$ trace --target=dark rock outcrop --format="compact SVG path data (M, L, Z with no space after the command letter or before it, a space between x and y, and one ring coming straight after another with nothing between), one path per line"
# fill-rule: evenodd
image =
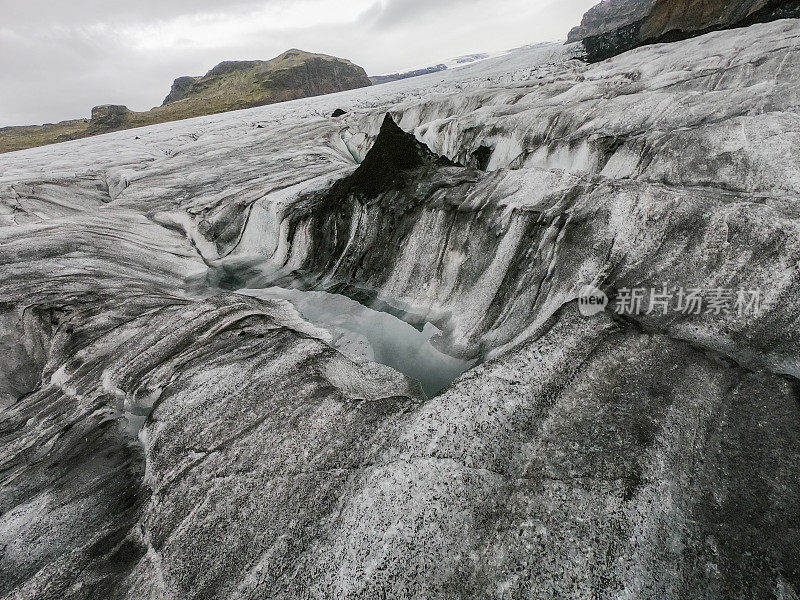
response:
M419 170L425 167L434 168L438 166L456 166L450 159L433 154L428 147L421 143L412 135L399 128L389 113L387 113L375 142L357 170L350 176L336 183L328 193L331 202L335 202L347 195L358 194L368 199L374 198L385 191L402 189L410 183L419 179Z
M486 171L489 165L491 158L493 150L489 147L484 145L480 145L472 154L472 156L478 169Z
M131 112L125 105L102 105L92 108L90 124L93 128L104 130L122 129L128 125L130 120Z
M187 97L190 93L193 85L197 82L200 77L187 76L183 76L176 79L173 83L170 92L165 99L162 105L181 100Z
M633 23L643 20L658 0L604 0L586 12L580 25L570 31L567 39L568 43L579 42L589 37L610 33Z
M738 0L731 2L720 0L606 0L589 10L585 15L581 24L569 33L568 42L583 42L588 60L593 63L646 44L678 41L717 30L747 26L755 23L800 16L800 0Z

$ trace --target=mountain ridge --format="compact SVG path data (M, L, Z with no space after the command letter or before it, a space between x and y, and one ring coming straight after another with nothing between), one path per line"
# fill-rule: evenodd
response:
M0 128L0 153L88 137L109 132L259 106L364 87L372 85L364 69L348 60L324 54L313 53L293 48L269 60L222 61L202 76L181 76L174 80L170 92L162 104L148 111L133 111L122 105L103 104L93 107L91 119L77 119L51 124Z

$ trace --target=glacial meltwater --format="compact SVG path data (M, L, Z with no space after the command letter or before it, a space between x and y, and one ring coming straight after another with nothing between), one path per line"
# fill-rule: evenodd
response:
M441 332L433 325L427 322L421 330L394 315L367 307L345 296L322 291L306 291L276 287L271 287L264 289L239 289L238 293L264 299L287 299L306 320L330 333L332 338L332 345L350 358L370 360L389 366L418 382L427 396L432 397L441 391L474 363L450 356L436 349L431 343L431 338Z

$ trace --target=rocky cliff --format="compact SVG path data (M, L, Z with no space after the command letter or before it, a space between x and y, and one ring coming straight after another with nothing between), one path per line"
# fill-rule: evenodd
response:
M193 85L203 77L183 76L178 78L174 81L169 94L167 96L162 104L166 104L172 102L184 99L189 95Z
M800 220L800 164L800 92L800 21L781 21L663 46L648 46L593 66L569 59L562 45L531 48L449 73L426 89L407 82L178 123L10 155L0 165L0 594L9 598L249 600L259 598L439 599L552 598L663 600L796 597L800 588ZM285 301L251 297L278 282L298 294L337 290L436 329L435 345L470 360L471 368L431 399L396 369L339 352L332 337ZM579 302L588 283L607 293L609 309L586 317ZM678 289L698 291L705 304L700 312L660 304ZM759 292L758 310L720 304L727 289ZM615 311L628 292L646 290L639 310Z
M583 42L589 61L598 61L646 44L682 40L716 30L746 26L755 23L800 16L800 2L796 0L739 0L732 2L717 0L605 0L587 12L581 24L569 33L568 42Z
M610 33L629 25L644 20L658 0L604 0L590 9L583 17L581 24L570 31L567 39L568 43L579 42L587 38Z
M180 102L190 111L192 107L201 114L262 105L282 101L320 95L369 86L371 82L362 68L348 61L325 55L315 54L292 49L269 61L228 61L220 63L202 77L182 77L175 80L170 93L163 102L164 107Z

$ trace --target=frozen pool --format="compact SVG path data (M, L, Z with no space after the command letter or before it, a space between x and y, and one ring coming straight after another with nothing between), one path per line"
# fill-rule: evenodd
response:
M307 291L277 287L262 289L239 289L238 293L265 299L279 298L290 301L307 321L330 332L334 346L347 356L358 359L366 359L387 365L420 383L423 391L430 397L441 391L462 373L471 367L473 363L450 356L438 350L431 343L431 339L441 331L429 323L415 327L394 314L369 308L346 296L322 291Z

